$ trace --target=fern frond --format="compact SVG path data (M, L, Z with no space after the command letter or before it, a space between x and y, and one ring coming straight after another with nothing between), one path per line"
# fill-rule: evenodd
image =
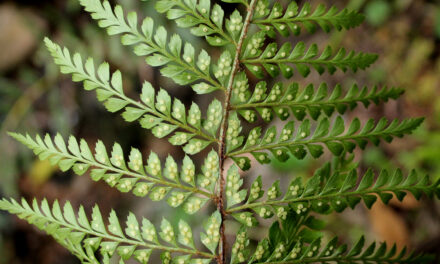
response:
M160 70L163 75L170 78L178 84L183 85L191 84L194 91L201 94L208 93L218 89L226 90L221 84L210 76L210 55L204 50L201 51L196 61L194 47L188 43L182 44L182 38L175 33L167 42L167 32L165 28L161 26L154 30L154 22L152 18L148 17L143 20L139 31L137 14L134 12L129 13L125 19L123 8L118 5L113 10L108 1L94 0L80 0L80 4L90 13L93 19L97 20L100 27L106 28L109 35L118 35L122 34L121 40L123 45L134 46L134 52L139 56L146 56L146 62L153 67L165 66ZM198 81L203 81L196 84L192 84Z
M329 45L320 53L316 44L312 44L308 49L303 42L298 42L292 50L291 42L285 42L278 50L277 43L271 43L263 49L261 48L264 42L264 34L261 32L252 36L249 40L243 55L241 61L252 74L259 78L264 78L263 67L271 77L275 77L279 75L280 71L285 78L291 78L294 74L294 69L291 65L295 65L297 71L304 77L308 76L311 72L310 68L313 67L319 74L323 74L327 70L331 75L339 69L345 72L348 68L355 72L359 69L365 69L375 62L378 56L374 54L352 51L348 53L344 48L339 49L335 54Z
M282 241L278 245L269 244L266 249L259 250L258 255L262 257L258 260L247 263L264 264L280 264L319 263L323 264L328 263L360 263L364 264L371 263L386 263L390 264L417 263L427 263L433 260L433 256L417 254L413 252L408 253L405 247L399 252L395 244L388 249L386 243L380 243L378 247L374 241L365 248L365 238L362 236L354 246L348 250L347 244L338 244L338 239L336 236L327 243L323 245L320 238L308 243L301 241L297 241L290 246L286 246Z
M248 230L244 227L246 226L242 226L238 231L236 237L236 239L232 247L231 252L232 254L230 263L232 264L236 264L245 262L248 258L250 251L249 253L248 244L249 246Z
M103 257L103 263L110 263L110 258L114 255L118 255L122 260L134 259L141 263L148 263L149 257L153 251L159 251L183 254L182 258L202 257L202 263L208 263L215 255L196 249L193 242L193 236L190 226L184 221L180 219L177 235L169 222L163 218L159 234L162 241L158 240L158 233L150 221L143 217L141 225L134 214L130 213L127 218L125 230L122 228L115 212L111 211L108 220L109 224L105 226L99 207L94 206L91 222L86 215L82 205L76 215L70 203L66 202L62 209L56 200L51 207L45 199L40 204L34 199L31 207L23 198L21 204L14 200L2 199L0 203L0 209L8 211L27 221L60 241L65 241L64 245L69 245L68 250L81 252L82 261L94 261L89 263L98 263L95 254L99 252ZM218 236L218 229L212 229L212 236Z
M287 122L278 139L275 125L269 127L262 138L261 127L257 127L251 130L245 144L241 149L227 153L227 156L233 158L239 167L247 170L250 166L250 158L239 156L248 153L252 154L259 163L269 163L271 159L269 155L266 151L270 151L277 160L285 161L290 157L289 153L298 159L302 159L309 153L315 158L319 157L324 153L322 143L331 151L333 155L338 156L345 152L352 152L357 145L363 150L369 141L376 145L380 143L381 139L387 142L391 142L394 137L401 137L405 134L410 134L414 130L423 122L424 118L405 119L401 121L394 119L391 123L385 118L380 119L375 125L374 119L369 119L361 130L361 124L358 118L353 119L347 130L342 117L338 116L331 127L329 118L323 118L318 121L315 129L312 134L310 119L306 119L295 129L294 121Z
M166 13L169 20L174 20L179 27L186 28L191 28L190 32L196 36L205 37L209 44L213 46L223 46L229 44L237 45L236 40L230 35L223 30L224 11L220 5L216 4L211 8L211 1L209 0L188 1L180 0L161 0L154 4L159 13Z
M375 175L371 169L367 171L364 175L358 175L356 169L354 169L346 173L338 171L331 171L329 163L326 165L315 172L314 176L309 179L304 183L302 179L298 177L292 180L284 194L280 191L279 181L274 182L271 187L267 190L267 197L263 199L264 193L261 177L258 177L252 184L246 203L240 206L229 207L227 212L236 215L240 215L242 210L252 210L254 213L263 218L270 218L275 215L280 219L285 220L289 211L292 211L298 215L304 214L310 210L322 214L327 214L334 211L341 212L348 207L353 208L363 200L368 209L376 202L378 197L386 204L395 196L401 202L407 194L411 192L418 201L424 193L429 197L435 196L440 197L440 180L431 183L428 175L422 176L414 170L405 178L400 170L396 170L392 173L386 170L382 170L376 179ZM239 203L245 200L246 194L245 192ZM240 193L244 191L237 188L236 193Z
M58 165L62 171L72 170L80 176L90 170L90 176L95 181L102 180L122 192L131 192L137 196L143 197L147 195L154 201L160 201L167 197L167 203L173 207L183 206L185 212L192 214L196 212L210 199L214 196L214 184L218 177L218 157L214 150L210 152L202 168L203 174L196 177L196 172L194 163L187 155L184 159L180 174L177 164L172 157L168 156L163 167L156 153L152 151L145 166L140 150L131 148L128 164L125 160L125 156L120 145L115 143L109 156L102 141L97 141L94 155L85 140L81 139L79 143L75 137L71 136L66 144L61 135L57 134L54 139L47 135L42 139L38 134L34 139L28 135L10 133L11 136L32 150L43 160L48 160L54 165Z
M77 53L71 57L68 48L62 48L48 39L45 39L46 45L54 59L55 63L60 66L61 72L67 74L71 74L73 81L82 82L86 91L95 90L99 101L103 102L107 110L111 112L116 112L124 109L122 116L127 122L139 121L142 127L148 129L152 129L153 134L158 138L162 138L174 133L174 135L168 139L174 145L187 145L183 148L189 153L194 154L202 150L211 143L218 141L215 137L221 117L215 116L216 124L210 125L213 113L208 111L207 115L207 119L202 122L200 109L197 104L193 103L187 115L185 107L179 99L175 98L172 100L170 96L166 91L162 89L156 94L154 89L148 81L143 84L142 92L140 98L142 102L136 101L126 96L123 90L121 73L117 71L111 75L108 63L101 64L95 72L94 60L90 58L83 64L81 56ZM220 111L221 105L218 100L214 100L212 104L216 107L216 111ZM178 129L182 129L186 132L174 132ZM207 129L207 133L201 130L202 126Z
M311 83L304 88L300 89L298 83L293 83L286 87L281 82L277 83L268 91L267 82L261 81L256 85L252 94L246 89L242 89L237 84L234 88L233 109L237 110L242 117L249 122L255 122L258 114L266 122L272 121L274 116L278 116L282 120L289 118L291 112L297 120L303 120L307 114L314 120L318 119L323 111L328 118L336 111L340 114L344 114L348 109L352 110L359 104L363 104L366 108L372 103L378 104L381 102L386 102L391 99L397 99L405 90L393 87L391 88L384 87L380 89L376 86L370 89L365 86L361 89L354 83L345 95L341 85L336 85L329 95L329 89L326 83L321 83L317 89Z
M229 3L239 3L244 5L249 8L250 4L248 0L221 0L222 2Z
M323 233L321 231L325 226L325 222L307 214L299 215L289 213L287 217L274 222L270 227L268 236L259 242L254 252L249 259L251 259L246 263L254 263L262 261L271 262L269 261L274 261L280 258L299 241L306 243L310 243L323 237Z
M136 55L143 57L150 66L160 68L161 74L181 86L190 86L199 95L221 90L223 103L215 98L208 102L205 114L195 102L189 108L162 88L156 91L148 81L143 84L139 100L132 99L124 93L122 76L119 71L111 72L108 62L95 67L93 59L86 60L45 38L47 47L62 73L71 74L74 82L81 82L85 90L94 91L109 112L122 112L122 117L129 122L137 121L157 138L166 138L172 145L181 146L186 154L181 163L170 156L162 160L152 151L146 159L140 150L135 148L125 155L120 144L114 143L110 152L99 139L92 152L86 140L71 136L66 142L60 134L31 137L27 134L9 133L12 137L27 146L40 158L65 171L71 170L78 175L89 174L93 181L103 181L122 192L157 201L165 200L173 208L181 207L188 214L194 214L211 201L217 210L200 221L201 232L196 242L190 225L180 218L173 222L163 219L158 229L145 217L140 221L129 211L124 228L113 209L105 222L97 205L93 208L90 221L82 205L77 212L68 201L62 208L57 200L51 206L45 199L42 203L1 199L0 208L18 216L51 235L84 263L148 263L151 254L160 254L160 262L164 264L225 264L229 259L231 264L296 263L425 263L431 257L398 251L395 245L388 250L386 244L364 246L366 240L362 237L349 251L347 245L338 244L336 237L323 245L325 222L315 216L354 208L362 202L369 210L379 199L386 205L394 198L401 201L410 193L419 201L423 195L440 198L440 179L433 180L414 171L404 176L400 170L391 171L383 170L376 176L370 168L359 175L353 152L356 147L364 149L369 142L377 145L411 133L422 123L423 118L388 121L385 117L377 121L371 119L362 124L358 117L347 123L340 115L333 118L333 113L343 114L363 103L365 107L399 97L404 91L399 88L358 87L355 83L345 92L339 84L330 90L325 82L315 88L312 84L300 88L299 82L286 85L277 82L269 89L270 80L261 81L250 88L256 78L283 76L289 78L296 74L307 77L314 68L318 74L363 70L375 62L378 55L323 46L286 42L277 44L276 36L299 35L303 29L313 34L319 27L324 31L349 29L357 26L365 19L360 13L321 4L315 6L306 1L299 8L297 1L241 0L159 0L154 4L157 10L196 36L204 37L210 46L222 47L215 59L204 49L197 49L177 34L171 35L164 26L157 25L150 16L140 20L135 12L126 13L120 5L111 6L110 0L77 0L108 35L119 35L123 45L132 47ZM309 155L317 159L328 149L334 161L316 170L311 178L294 177L286 188L277 180L267 187L259 175L247 189L239 171L251 168L251 157L263 165L274 159L284 162L291 158L302 159ZM251 251L250 228L259 226L259 220L273 218L268 236L257 242L256 249ZM275 126L251 126L248 133L240 116L249 122L255 122L259 116L266 122L272 121L276 114L283 122L293 115L296 120L286 121L279 129ZM231 252L227 253L228 218L240 225ZM218 149L208 152L198 168L188 155L197 154L215 144ZM229 6L220 2L236 4Z
M253 23L257 25L272 38L276 38L276 32L285 37L289 36L291 31L295 35L300 35L302 25L309 33L315 33L318 24L327 34L333 28L338 30L354 28L360 25L364 19L363 15L355 11L350 11L346 9L338 10L335 6L331 6L328 10L324 4L319 4L313 11L309 2L304 3L301 10L296 2L292 1L285 10L279 2L276 2L270 9L269 0L260 0L258 3L253 21Z
M226 87L228 85L230 74L232 71L233 62L233 58L230 52L226 50L220 56L216 65L214 65L213 69L215 77Z
M234 150L238 148L242 145L244 140L244 136L240 135L242 128L240 120L238 117L237 112L236 113L235 111L230 114L228 122L228 129L226 133L226 151L229 152Z

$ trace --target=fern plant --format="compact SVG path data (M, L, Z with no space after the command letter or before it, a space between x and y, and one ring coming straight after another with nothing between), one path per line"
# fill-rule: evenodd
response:
M120 144L114 143L110 151L99 139L92 149L84 139L69 138L10 133L14 138L28 147L41 159L46 159L64 171L72 170L79 175L88 173L94 181L103 181L123 192L165 203L172 207L182 207L187 214L196 214L210 203L216 207L203 221L201 234L194 234L190 225L182 219L175 225L165 219L156 224L130 213L122 226L115 211L103 217L98 206L94 207L90 218L84 208L74 209L68 201L63 206L57 202L4 199L0 201L0 208L18 216L48 233L84 263L124 263L132 259L147 264L152 254L160 254L161 263L418 263L430 261L430 256L411 253L383 243L366 245L363 237L353 246L342 245L337 238L325 240L321 232L325 224L318 216L356 207L361 201L369 208L379 199L386 204L394 196L401 200L410 192L418 199L424 194L430 197L440 195L440 181L434 181L414 170L406 175L399 170L361 173L356 165L349 168L338 163L325 163L310 179L296 178L284 189L277 180L266 190L262 187L269 183L265 176L258 176L247 190L241 173L257 163L266 164L275 159L285 161L290 158L302 159L309 155L318 159L325 151L342 160L357 147L364 149L369 142L376 144L409 134L422 123L422 118L388 121L385 117L377 121L371 119L362 124L358 117L347 123L341 115L361 104L366 107L400 97L402 88L343 86L330 87L326 84L301 86L288 78L299 75L305 77L313 70L320 73L366 69L377 59L377 55L327 47L320 51L317 44L307 45L302 42L290 42L282 37L308 32L350 29L361 24L363 17L361 13L319 5L313 8L308 2L300 6L293 0L287 5L267 0L223 0L226 4L205 0L160 0L155 3L156 10L196 36L204 37L209 45L223 48L218 58L195 47L176 34L170 35L164 27L155 25L152 18L139 19L135 12L126 13L120 5L114 7L106 0L80 0L80 4L109 35L120 35L123 45L132 46L135 54L145 58L147 64L160 68L161 74L179 85L188 85L200 96L219 90L215 95L222 94L219 99L213 98L205 112L196 104L185 105L177 98L172 98L166 90L144 82L139 98L132 99L124 93L122 73L118 71L112 72L106 62L96 65L92 58L84 59L46 38L44 43L63 74L69 74L88 91L94 91L109 112L120 112L127 122L136 122L159 138L167 137L172 145L181 146L186 155L180 162L169 156L164 160L152 151L147 157L137 147L124 154ZM273 221L266 237L259 241L250 240L249 235L262 219ZM241 226L233 239L228 240L226 220L234 221ZM196 166L192 156L204 150L207 154L201 167ZM282 127L255 125L255 121L271 122L275 118L281 119ZM229 14L223 10L224 4L238 8ZM276 82L273 78L281 74L284 81ZM255 83L249 80L250 76L261 80ZM228 158L234 163L226 167Z

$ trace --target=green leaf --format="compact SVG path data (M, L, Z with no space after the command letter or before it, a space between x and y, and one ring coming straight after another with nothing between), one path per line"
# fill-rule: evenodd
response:
M109 218L108 217L109 221L108 229L111 233L120 237L124 237L124 234L120 225L119 220L114 210L113 209L110 213Z
M272 243L269 247L267 237L259 243L251 260L258 260L258 263L264 263L279 260L275 263L294 263L306 260L311 263L327 263L337 260L338 262L345 263L356 261L360 263L374 262L411 263L427 263L433 258L428 255L421 255L412 253L406 254L406 250L404 249L396 254L396 250L395 245L387 250L386 244L382 243L377 248L375 241L364 248L365 240L363 237L349 250L347 250L348 246L344 244L339 244L337 237L330 239L328 243L322 244L320 237L310 240L309 244L298 239L287 243L281 242L283 237L277 233L281 232L279 225L275 224L270 228L269 238ZM305 232L301 232L301 235L305 236Z
M396 120L389 124L382 119L375 125L373 120L369 120L359 132L360 124L359 119L354 119L350 125L348 131L344 134L340 134L339 131L333 132L333 136L328 135L329 131L340 130L343 126L340 119L336 119L335 123L330 127L328 127L328 118L319 119L316 129L311 133L311 120L305 119L297 129L295 138L288 140L284 140L284 134L276 141L275 127L270 127L262 139L260 145L254 145L259 141L254 138L261 135L257 130L252 130L245 145L240 149L228 152L228 156L238 158L245 153L251 153L261 163L266 163L270 162L269 155L263 151L270 151L278 160L285 161L288 157L287 152L283 149L288 149L290 153L299 159L303 158L307 155L306 146L309 153L315 158L320 157L323 153L323 148L320 144L325 144L330 151L335 155L341 155L346 151L351 153L357 145L363 150L368 142L378 145L382 139L390 143L394 137L401 137L405 134L409 134L419 126L423 122L423 118L406 119L400 122Z
M151 248L146 250L136 250L134 253L134 258L138 261L143 264L147 264L149 259L152 252Z
M174 80L177 84L184 85L200 81L204 82L215 88L209 90L225 89L217 80L213 79L207 71L201 67L195 67L193 63L196 59L192 55L189 61L185 56L181 57L180 50L182 45L186 46L189 44L183 44L179 36L173 35L168 43L166 29L161 26L155 29L153 19L149 17L143 19L142 24L138 26L136 13L131 12L124 18L124 12L121 6L116 6L113 11L108 1L101 2L100 0L81 0L80 4L90 13L92 18L98 21L98 25L103 28L106 28L109 35L121 35L121 40L122 44L132 46L136 55L141 56L146 56L146 62L154 67L165 66L161 71L162 74ZM208 38L212 35L220 40L220 44L227 44L231 38L216 24L211 22L208 17L199 14L195 12L195 8L187 7L190 2L178 0L178 5L173 1L159 1L158 6L159 12L169 12L167 16L175 18L178 24L185 27L193 27L198 23L188 23L188 17L196 16L203 19L204 26L200 27L200 30L193 30L192 33L209 33L195 35L204 35ZM98 74L101 80L105 82L109 79L104 65L102 69L102 74ZM68 66L63 72L72 72ZM183 9L183 13L176 13L177 9ZM78 81L84 76L78 75ZM117 84L119 80L116 76L115 83ZM180 73L186 72L185 77Z
M220 43L213 42L212 45L219 46L234 42L230 35L223 30L223 21L224 11L220 6L216 4L211 11L210 1L204 0L197 2L179 0L177 1L161 0L156 3L155 8L161 13L166 13L168 19L174 20L179 27L187 28L191 28L190 32L197 36L205 36L208 41L213 38L217 38L221 39Z
M240 176L238 169L238 167L234 164L227 170L226 188L227 206L228 208L232 206L242 202L246 198L247 192L246 190L240 190L241 186L243 185L243 181Z
M122 76L120 71L117 71L112 75L111 80L111 84L113 88L117 91L122 94L124 93L123 91Z
M196 128L200 129L201 125L201 112L197 104L193 103L192 104L188 113L188 123L195 127Z
M184 160L183 158L183 163L180 177L184 182L193 186L195 185L195 166L192 160L187 156L185 156Z
M201 241L211 252L215 254L216 250L220 237L220 235L219 230L221 222L221 217L220 212L216 211L204 222L203 227L206 233L201 233Z
M106 233L106 231L104 223L98 206L96 204L93 208L92 218L91 225L92 229L98 232L102 233Z
M178 242L182 245L190 248L195 249L195 246L193 240L192 230L190 226L185 221L181 220L180 219L178 227L179 231L178 238Z
M249 245L249 239L247 235L247 230L243 225L238 232L236 236L236 239L232 247L232 251L231 264L241 263L246 261L248 257L249 253L249 250L245 248Z
M187 199L190 194L191 193L177 192L172 192L167 201L169 205L173 207L177 207L179 206Z
M280 219L285 218L283 206L288 206L300 215L310 209L318 213L327 214L333 211L341 212L349 206L353 208L363 200L369 209L377 200L378 195L386 205L394 195L401 200L408 192L415 193L415 198L420 199L422 192L429 196L437 189L440 183L439 181L430 183L430 181L425 177L420 176L416 171L412 171L407 177L403 176L400 170L391 173L383 169L377 178L370 168L364 175L358 175L355 168L348 172L332 169L329 163L314 172L314 176L309 179L303 188L302 179L298 177L292 180L283 198L279 199L281 195L281 191L278 180L267 190L267 199L262 199L264 191L262 189L263 184L260 176L255 180L251 186L250 194L246 203L242 205L236 205L228 208L227 212L233 214L236 218L241 216L246 217L249 215L243 214L243 210L250 209L262 217L267 218L272 216L264 205L267 203L271 205Z
M249 196L247 202L249 203L254 201L262 197L264 193L264 192L262 189L262 183L261 176L258 176L256 180L252 183Z
M198 177L198 181L197 183L200 187L213 191L219 176L219 158L217 153L213 150L211 150L208 154L206 158L202 167L202 170L203 174Z
M111 112L116 112L124 109L122 115L125 120L129 122L139 120L142 127L153 130L153 134L160 138L164 137L172 133L178 128L185 130L188 134L188 139L197 135L209 141L214 141L214 139L200 130L200 116L194 116L197 106L193 106L190 111L189 115L190 127L186 123L186 114L185 107L176 97L172 106L170 95L161 88L156 97L154 89L150 83L144 82L140 98L142 103L138 102L127 97L123 92L121 72L117 71L110 76L109 65L105 63L101 64L98 70L97 74L100 80L97 79L94 70L94 64L92 59L87 60L85 66L87 72L84 71L80 55L74 56L74 64L67 49L62 50L60 46L46 39L46 45L54 58L56 63L68 73L72 74L74 81L83 81L86 90L96 90L99 101L103 102L107 110ZM173 138L168 139L173 144L184 144L186 140ZM158 32L157 39L162 40L164 32ZM68 168L69 164L65 164L64 168ZM108 82L111 77L111 84Z
M244 138L243 136L239 136L242 130L241 123L236 112L232 112L229 116L228 125L228 129L226 135L226 145L227 151L233 150L238 148L239 147L243 144Z
M125 232L128 236L134 239L141 241L142 239L140 231L139 223L138 222L135 215L132 213L130 213L127 218Z
M232 218L233 217L241 224L248 227L252 227L257 225L258 223L258 222L251 212L242 212L240 213L232 214Z
M207 147L210 143L209 141L205 141L200 139L196 139L192 138L194 139L190 139L183 149L187 154L193 155L198 153Z
M62 211L57 201L51 207L45 199L39 204L35 199L31 207L24 199L20 204L13 199L9 200L3 199L0 202L0 210L6 210L29 222L37 226L51 236L80 259L92 259L97 261L94 255L97 250L103 255L104 263L108 263L106 259L111 257L116 251L120 258L113 256L122 263L132 258L142 263L146 263L153 250L161 252L168 249L180 254L185 254L187 259L194 255L202 255L208 261L216 256L204 251L186 247L182 248L178 246L174 243L173 247L159 243L156 233L156 230L149 220L143 218L142 227L141 229L138 222L133 214L129 213L127 220L127 226L123 234L116 214L112 210L109 216L108 232L104 225L100 210L97 205L93 208L91 226L84 211L83 207L80 207L77 218L69 202L67 202ZM161 226L161 237L166 241L174 242L174 237L173 230L168 221L164 220ZM191 233L189 226L185 226L189 231Z
M223 111L221 103L217 100L215 98L208 107L207 112L207 116L206 120L204 120L203 124L203 128L211 134L211 135L216 136L217 132L222 120L222 115Z
M126 100L115 98L109 98L104 104L107 110L113 113L118 111L120 110L129 104Z
M208 198L202 198L194 196L192 196L188 198L183 205L183 207L184 211L188 214L193 214L197 212L205 205L208 200Z
M102 141L97 141L95 149L95 153L92 154L86 142L82 139L80 148L77 141L74 137L70 137L67 147L60 135L56 137L55 145L49 135L45 136L44 142L38 135L35 140L28 136L11 133L10 135L19 141L32 149L39 155L49 160L49 158L63 169L72 169L76 174L81 175L90 170L90 175L92 179L96 181L103 180L113 187L115 187L122 192L132 192L137 196L143 197L150 193L151 199L156 201L163 200L172 189L179 190L182 192L173 191L168 200L172 201L174 196L175 201L169 204L175 207L180 205L188 198L189 194L198 194L204 197L211 197L213 189L209 188L210 192L205 191L206 187L195 187L196 173L194 164L188 156L185 160L180 172L177 164L171 156L167 158L163 170L159 157L153 151L149 156L147 166L144 167L142 154L138 149L132 148L129 157L128 163L125 162L125 156L120 145L116 142L113 146L111 154L111 158L109 158L106 148ZM213 152L212 162L208 163L211 167L209 180L212 183L216 181L218 177L218 159ZM199 209L204 203L200 202L196 208ZM179 178L181 178L184 183L180 183ZM59 145L61 149L55 147ZM201 177L202 180L207 177ZM163 186L156 186L159 184Z
M161 231L159 234L163 240L171 244L176 245L176 239L173 227L171 225L166 219L162 219L161 226Z
M226 30L230 33L233 38L233 39L237 41L242 29L243 25L243 19L238 10L233 10L235 11L231 14L230 19L226 19L226 23L225 24Z
M273 45L268 45L265 50L257 53L262 55L247 58L242 61L250 72L258 78L262 78L264 76L259 69L259 65L264 65L269 74L274 78L280 73L276 69L277 67L285 78L289 78L293 76L293 69L288 65L294 65L303 77L309 76L311 66L320 74L324 73L326 68L331 75L338 69L345 71L350 68L354 73L359 69L363 70L367 68L377 60L378 55L361 52L355 53L354 51L347 53L345 49L343 48L333 54L330 47L326 47L321 54L318 52L316 44L312 44L309 49L304 50L304 43L300 42L291 50L290 44L286 43L277 51ZM266 66L271 65L270 68Z
M155 229L154 225L147 219L143 218L142 223L142 235L144 239L151 242L158 243L156 227Z
M151 200L155 201L159 201L163 200L170 191L171 189L170 187L166 187L156 186L158 187L154 187L150 192L149 196Z

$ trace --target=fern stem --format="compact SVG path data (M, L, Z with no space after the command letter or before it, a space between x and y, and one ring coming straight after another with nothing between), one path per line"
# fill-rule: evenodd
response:
M226 264L225 253L226 242L225 231L225 227L224 222L227 214L224 208L224 187L225 183L224 172L224 162L226 158L226 133L228 129L228 121L231 108L231 98L234 81L234 79L240 68L240 54L250 25L257 0L252 0L249 6L247 6L247 13L236 49L233 65L227 88L225 94L224 109L222 122L220 130L220 141L218 145L219 166L220 174L219 172L218 192L217 207L221 215L220 240L219 245L218 264Z
M408 186L398 186L396 187L385 188L375 189L367 189L362 191L342 192L344 193L339 192L323 195L320 194L312 196L295 198L282 200L263 201L261 202L251 203L229 209L226 212L229 214L238 211L251 208L267 205L289 204L290 203L303 202L317 200L322 200L340 197L355 196L359 196L369 194L375 194L379 192L382 193L387 192L385 193L404 191L408 191Z

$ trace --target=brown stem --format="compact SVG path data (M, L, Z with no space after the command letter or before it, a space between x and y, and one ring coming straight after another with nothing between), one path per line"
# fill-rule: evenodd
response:
M234 61L225 96L223 118L220 131L220 140L218 146L218 155L220 160L219 165L219 170L218 195L216 200L217 208L221 215L222 219L220 229L220 235L219 250L217 258L217 264L226 264L225 252L226 242L224 221L227 214L224 208L224 187L225 183L224 170L224 163L226 156L226 132L228 128L228 123L229 113L231 109L230 101L233 87L234 79L239 70L240 60L240 56L245 37L246 37L252 19L253 13L257 0L252 0L247 9L248 13L244 22L241 34L238 43L237 43Z

